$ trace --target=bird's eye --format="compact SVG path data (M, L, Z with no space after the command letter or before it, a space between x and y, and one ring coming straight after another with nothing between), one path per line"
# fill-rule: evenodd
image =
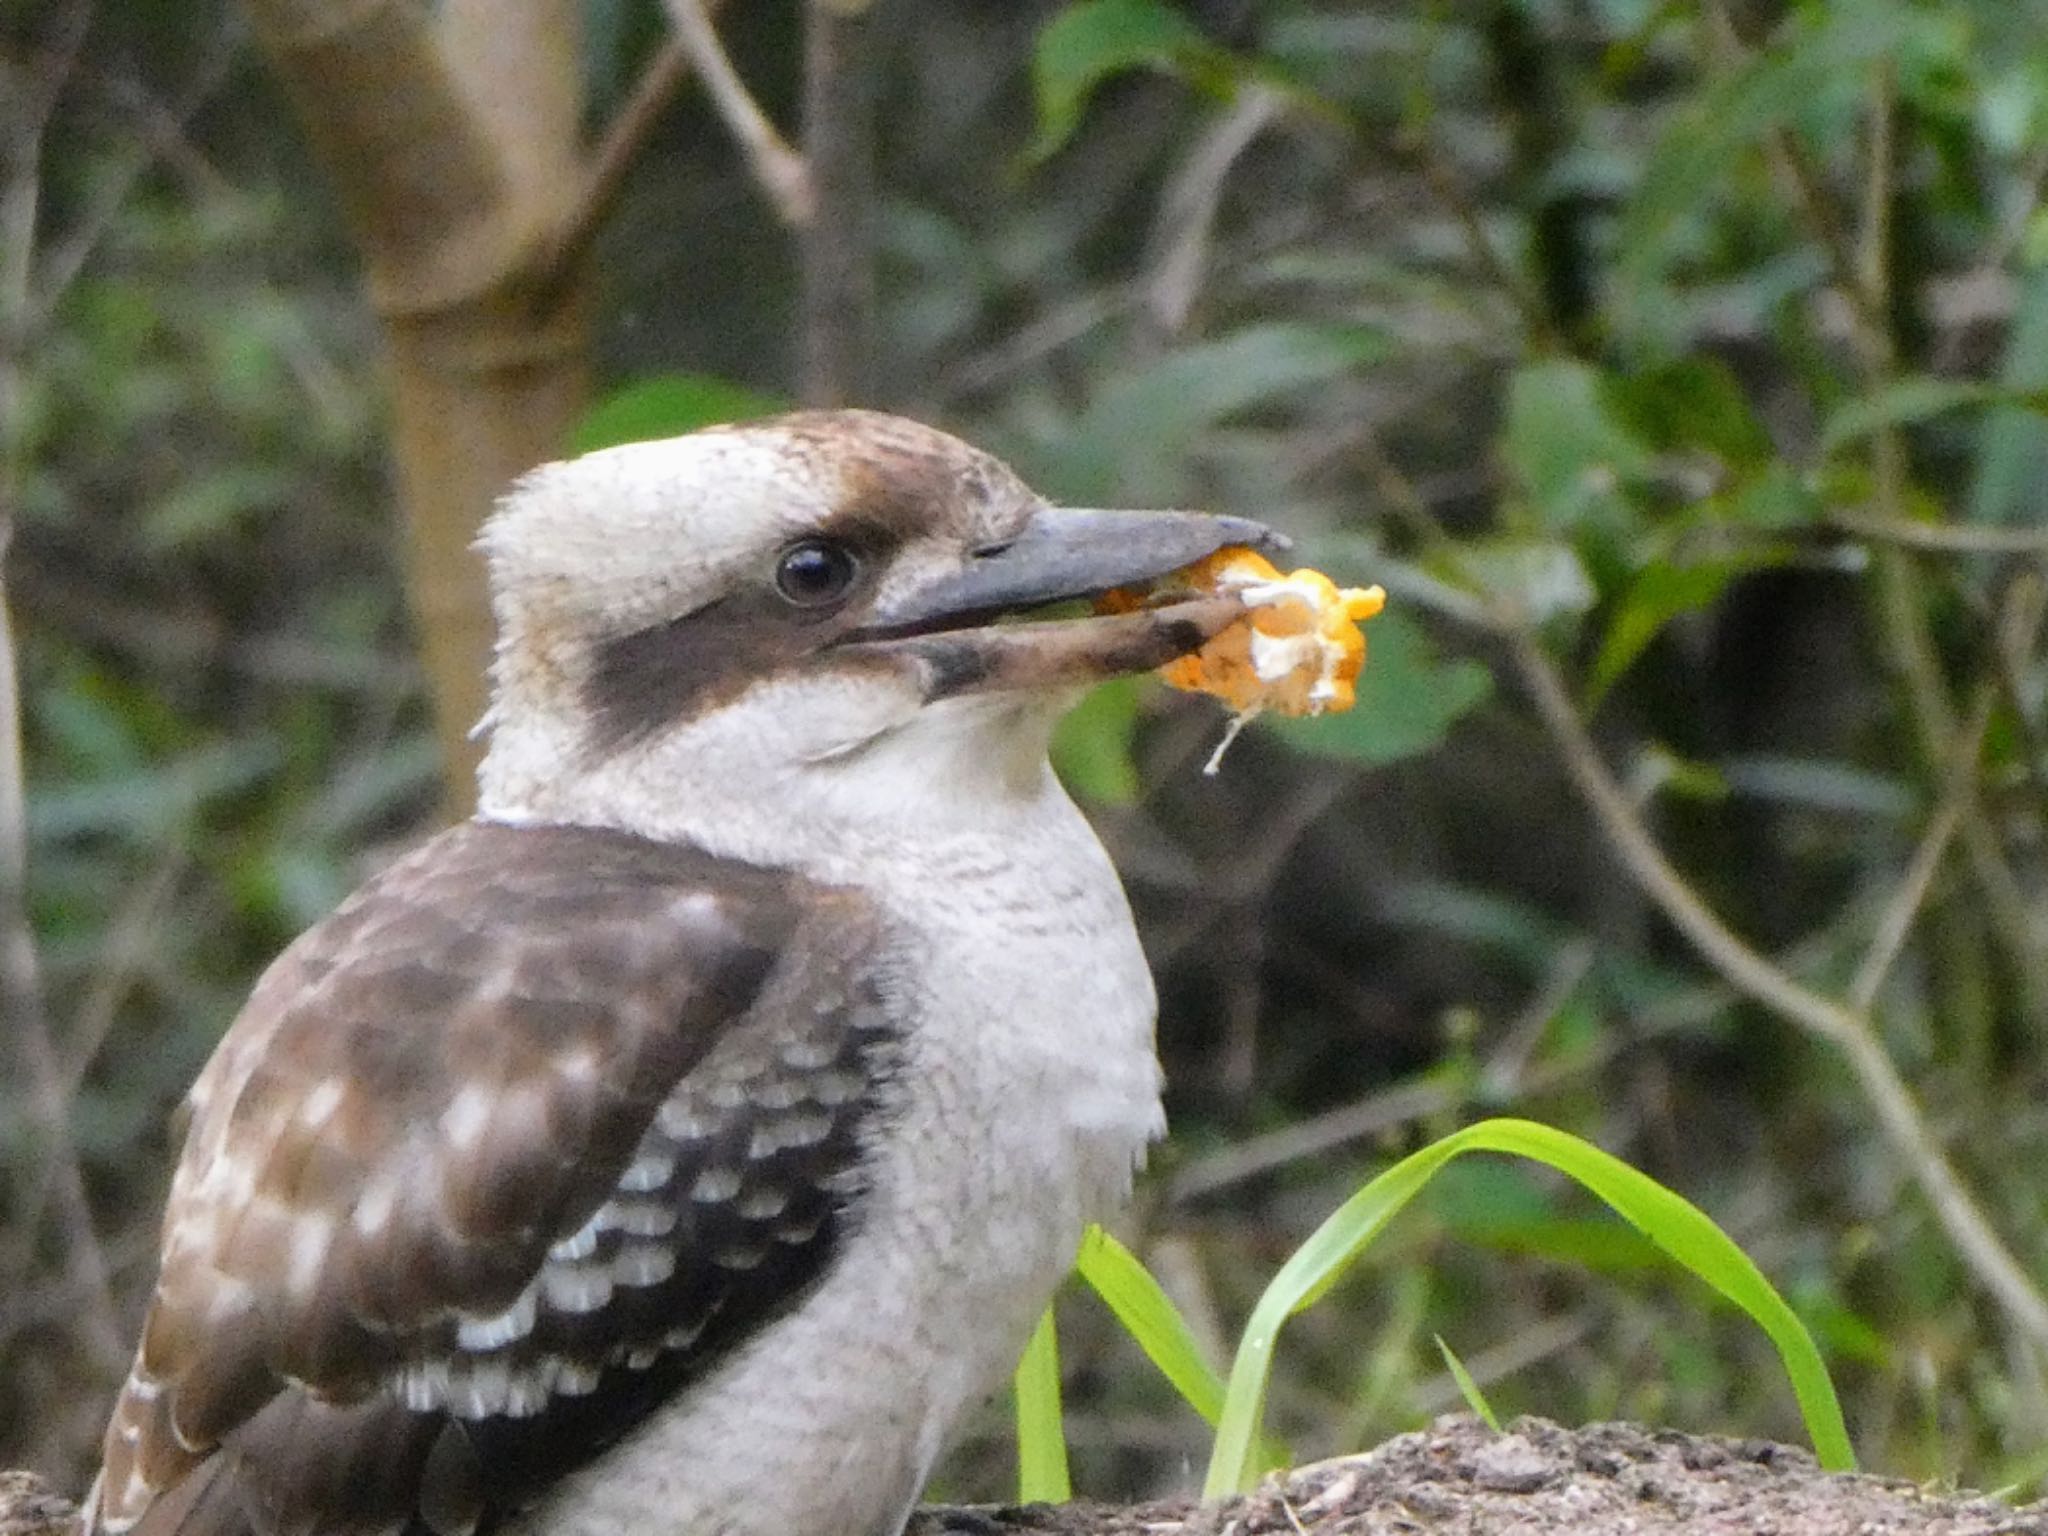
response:
M789 547L780 557L776 571L776 585L782 596L793 604L804 607L819 607L838 601L850 589L858 573L858 563L851 553L838 544L822 540L807 540Z

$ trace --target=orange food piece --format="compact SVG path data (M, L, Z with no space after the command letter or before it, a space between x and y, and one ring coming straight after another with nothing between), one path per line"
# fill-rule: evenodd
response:
M1215 695L1241 717L1265 711L1294 716L1346 711L1355 704L1355 683L1367 655L1361 624L1383 610L1386 595L1381 587L1340 588L1322 573L1305 567L1284 575L1249 547L1227 547L1176 574L1171 584L1204 593L1235 594L1247 604L1247 617L1218 634L1200 649L1161 668L1160 675L1175 688Z

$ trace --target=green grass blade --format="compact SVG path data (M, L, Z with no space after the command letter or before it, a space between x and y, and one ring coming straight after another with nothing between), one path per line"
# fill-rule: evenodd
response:
M1064 1502L1071 1498L1071 1484L1064 1433L1057 1337L1052 1307L1048 1307L1031 1336L1014 1376L1014 1391L1020 1503Z
M1219 1421L1225 1398L1225 1385L1177 1308L1142 1262L1109 1233L1092 1225L1084 1236L1076 1264L1076 1274L1090 1286L1128 1334L1187 1403L1212 1427ZM1268 1438L1259 1445L1256 1459L1261 1469L1285 1465L1289 1458L1285 1447Z
M1329 1290L1375 1236L1445 1162L1467 1151L1486 1150L1526 1156L1558 1169L1591 1190L1659 1247L1752 1317L1778 1348L1821 1463L1833 1471L1851 1469L1855 1462L1832 1385L1809 1333L1753 1263L1696 1207L1629 1166L1574 1136L1525 1120L1495 1119L1471 1126L1418 1151L1374 1179L1336 1211L1289 1259L1254 1308L1232 1368L1204 1492L1212 1498L1248 1489L1256 1474L1254 1455L1275 1342L1281 1324Z
M1500 1434L1502 1427L1498 1417L1476 1381L1441 1335L1435 1335L1434 1339L1447 1368L1469 1409L1492 1431Z
M1084 1237L1077 1261L1077 1273L1095 1291L1126 1331L1185 1400L1212 1426L1217 1422L1226 1396L1223 1379L1205 1358L1190 1328L1151 1274L1129 1250L1100 1227L1091 1227Z

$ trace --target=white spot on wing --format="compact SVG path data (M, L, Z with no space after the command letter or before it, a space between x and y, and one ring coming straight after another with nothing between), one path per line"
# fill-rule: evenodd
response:
M443 1135L457 1150L468 1150L477 1143L490 1119L492 1097L486 1089L474 1084L462 1087L443 1114L440 1122Z
M639 1193L659 1188L669 1180L674 1172L675 1162L672 1156L657 1151L639 1155L619 1180L619 1189L626 1192Z
M424 1412L441 1407L447 1400L449 1377L448 1363L444 1360L434 1359L409 1363L400 1373L396 1382L397 1394L408 1409Z
M737 1170L723 1167L710 1167L699 1175L691 1190L692 1201L705 1204L717 1204L732 1200L741 1190L741 1176Z
M489 1317L460 1319L457 1328L457 1344L468 1350L491 1350L525 1337L532 1331L536 1320L538 1297L535 1287L530 1285L511 1306L501 1313Z
M388 1226L395 1211L398 1188L393 1180L386 1178L375 1182L359 1200L352 1214L351 1223L357 1233L368 1238L375 1238Z
M601 1232L605 1229L608 1206L600 1207L576 1232L552 1245L547 1254L551 1261L572 1264L588 1257L595 1252Z
M785 1065L798 1071L811 1072L830 1066L838 1054L836 1044L821 1036L799 1036L783 1043L778 1049L778 1056Z
M793 1078L779 1077L760 1082L755 1086L753 1098L756 1105L765 1109L782 1110L794 1107L804 1096L803 1085Z
M346 1094L346 1085L340 1078L329 1077L322 1080L307 1094L300 1107L299 1118L302 1125L313 1131L323 1127L339 1107Z
M549 1305L563 1312L581 1314L596 1311L608 1303L613 1293L613 1279L608 1267L550 1264L543 1269L540 1279L544 1295Z
M334 1234L334 1222L325 1215L302 1216L293 1225L286 1285L289 1292L298 1298L310 1295L317 1285L331 1246Z
M675 1256L668 1247L651 1244L631 1244L622 1249L613 1261L612 1271L617 1284L627 1286L647 1286L659 1284L672 1276L675 1270Z
M715 1133L718 1127L716 1122L702 1116L690 1105L672 1097L661 1105L657 1117L659 1126L662 1132L678 1141L685 1142L704 1139Z
M673 1231L679 1219L673 1205L654 1201L613 1202L607 1206L609 1224L627 1235L641 1237L662 1237Z

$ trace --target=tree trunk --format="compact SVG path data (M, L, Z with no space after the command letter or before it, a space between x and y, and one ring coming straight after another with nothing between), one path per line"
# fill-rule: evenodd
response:
M481 566L470 546L495 500L517 475L556 454L588 397L582 272L560 268L585 181L579 147L580 55L576 0L449 0L435 11L403 0L339 7L316 0L248 0L262 45L288 86L350 218L386 339L398 488L408 532L410 594L431 684L452 804L467 807L478 750L469 735L485 706L491 623Z

